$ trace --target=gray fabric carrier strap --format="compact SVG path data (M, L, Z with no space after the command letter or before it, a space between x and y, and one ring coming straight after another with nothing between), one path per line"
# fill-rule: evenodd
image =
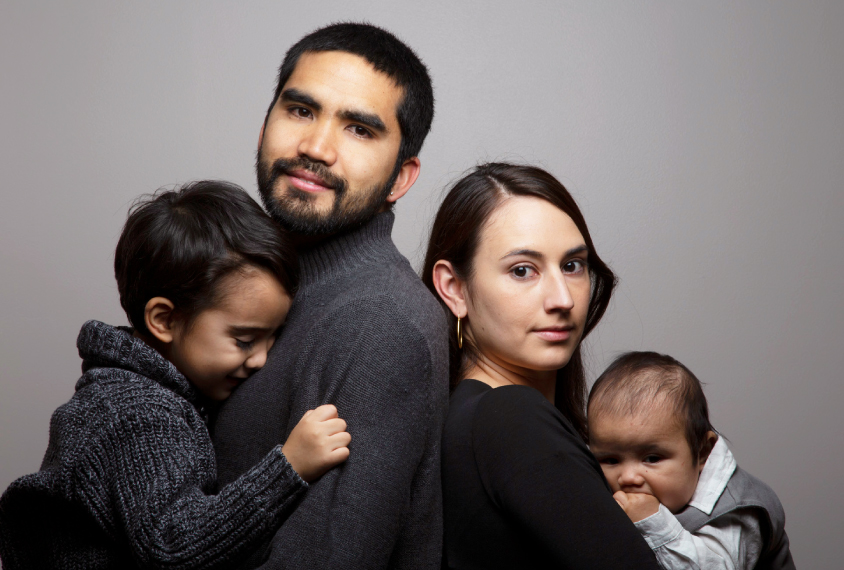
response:
M675 515L683 527L690 532L694 532L723 515L739 509L751 508L757 510L762 526L765 548L755 570L796 570L790 553L788 537L785 531L785 514L779 499L771 488L763 482L745 471L737 467L720 498L715 505L710 515L690 505Z

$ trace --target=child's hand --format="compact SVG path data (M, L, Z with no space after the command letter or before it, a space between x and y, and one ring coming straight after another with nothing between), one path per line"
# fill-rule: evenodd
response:
M659 509L660 502L655 496L642 493L626 493L623 491L618 491L612 496L634 523L646 518L656 513Z
M330 469L346 460L349 455L348 446L351 440L350 434L346 432L346 422L338 417L336 406L327 404L308 411L294 428L283 446L282 451L290 464L300 477L307 482L312 482Z

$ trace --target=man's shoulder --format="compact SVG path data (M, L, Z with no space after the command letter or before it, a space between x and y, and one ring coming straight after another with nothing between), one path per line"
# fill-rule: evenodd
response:
M398 321L399 326L418 329L427 337L432 335L445 337L446 320L442 307L412 269L409 263L403 256L392 260L362 264L352 272L345 272L309 291L297 301L312 310L316 310L324 314L330 319L335 315L351 312L360 314L363 318L377 322L381 320Z

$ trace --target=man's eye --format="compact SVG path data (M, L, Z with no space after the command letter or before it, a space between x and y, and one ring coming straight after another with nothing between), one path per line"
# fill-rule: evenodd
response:
M235 340L237 347L243 350L248 350L252 348L254 344L254 340L250 340L246 341L245 340L235 339Z
M312 114L310 110L306 108L302 107L292 107L289 112L295 116L301 118L311 118Z
M567 274L578 274L583 272L586 267L586 263L582 260L570 260L563 265L563 272Z
M359 125L351 125L350 128L352 133L356 136L363 138L371 138L371 134L369 130Z
M512 268L510 272L515 278L520 279L525 279L533 276L537 272L532 267L524 265L520 265Z

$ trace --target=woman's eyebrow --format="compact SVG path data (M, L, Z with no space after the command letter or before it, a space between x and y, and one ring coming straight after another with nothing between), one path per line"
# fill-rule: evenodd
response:
M503 260L509 257L520 256L524 256L531 257L536 259L541 260L545 258L544 254L535 250L525 248L510 251L500 258Z
M538 260L542 260L545 259L545 255L538 251L526 248L520 248L509 252L502 256L501 261L509 257L518 256L525 256L534 258ZM576 246L566 251L563 257L565 258L582 253L588 252L588 247L584 244Z

